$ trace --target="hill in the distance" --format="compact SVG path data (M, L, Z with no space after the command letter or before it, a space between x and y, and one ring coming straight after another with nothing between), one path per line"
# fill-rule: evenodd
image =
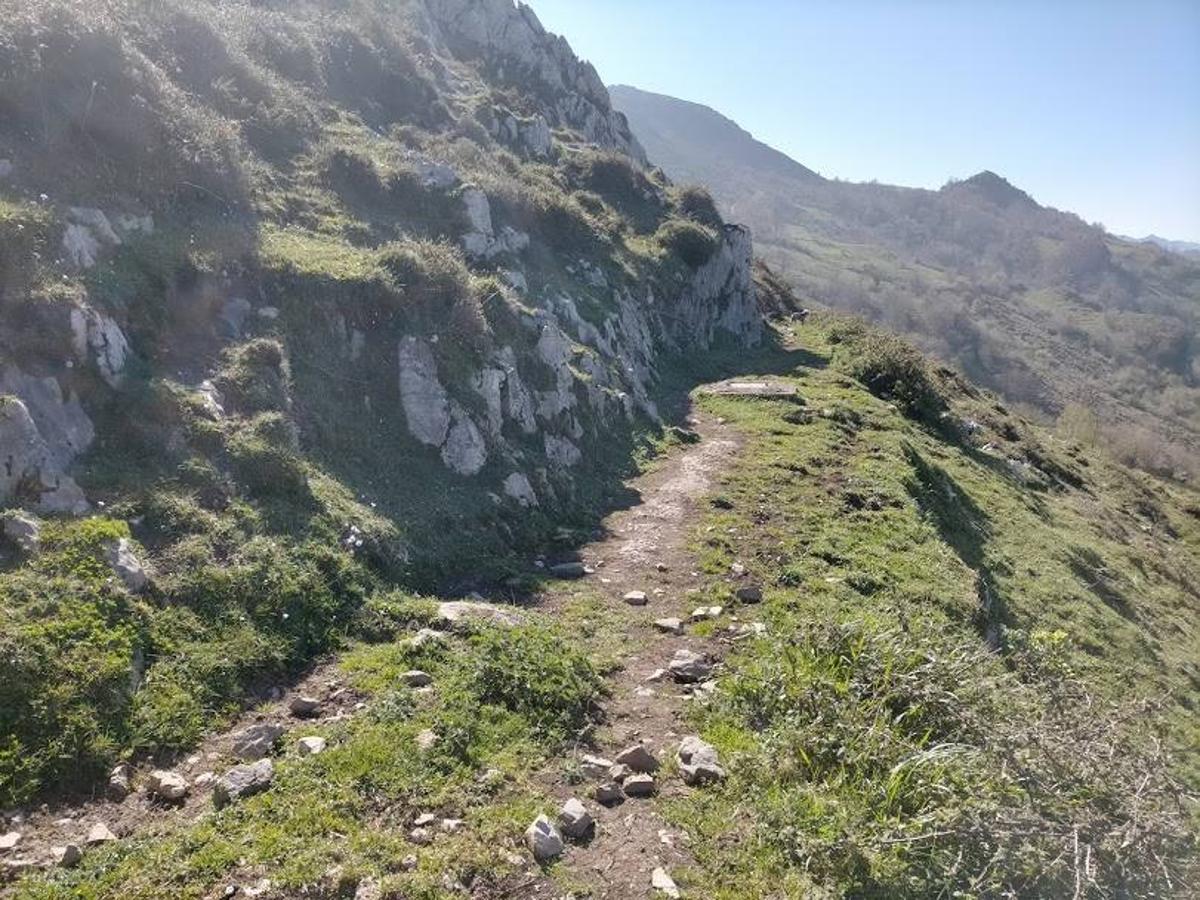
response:
M1128 460L1160 472L1193 472L1200 454L1200 343L1196 338L1200 306L1200 267L1195 260L1152 244L1121 240L1069 213L1048 209L992 171L949 183L939 191L825 179L760 142L725 117L701 105L621 86L610 89L615 107L625 113L651 159L677 180L695 180L711 189L725 212L752 227L760 253L789 279L806 302L856 313L900 332L1044 420L1060 419L1073 436L1099 440Z

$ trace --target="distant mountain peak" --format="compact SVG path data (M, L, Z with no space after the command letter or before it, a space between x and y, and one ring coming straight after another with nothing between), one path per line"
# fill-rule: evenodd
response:
M962 181L951 181L941 189L949 194L955 192L968 193L1001 207L1007 207L1019 204L1034 206L1038 205L1030 195L1016 187L1003 177L989 170L984 170Z

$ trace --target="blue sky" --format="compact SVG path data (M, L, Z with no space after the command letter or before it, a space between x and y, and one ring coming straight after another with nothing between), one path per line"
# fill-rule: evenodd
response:
M1070 211L1122 233L1200 241L1200 0L889 0L790 2L778 0L530 0L545 27L566 36L578 54L594 62L606 83L623 83L707 104L735 120L754 135L828 177L931 187L990 168L1046 204Z

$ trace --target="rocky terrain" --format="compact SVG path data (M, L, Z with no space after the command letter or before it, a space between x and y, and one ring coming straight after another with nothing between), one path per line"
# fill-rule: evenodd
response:
M501 0L106 2L0 0L0 895L35 898L370 898L933 896L1176 896L1195 876L1195 620L1200 501L1192 489L1122 467L1090 444L1053 437L897 339L835 316L810 315L703 189L674 183L654 167L595 72L525 6Z

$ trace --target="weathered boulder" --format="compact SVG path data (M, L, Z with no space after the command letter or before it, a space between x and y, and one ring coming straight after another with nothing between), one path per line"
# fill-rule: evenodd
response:
M86 513L90 507L81 489L65 471L61 462L61 448L51 448L38 428L26 404L16 397L0 395L0 504L7 504L14 499L19 488L33 495L20 498L35 510L43 513L80 515Z
M104 560L131 593L140 593L149 586L149 578L142 564L135 554L131 543L126 537L105 542L103 549Z
M655 771L659 766L658 760L646 745L639 743L626 748L615 757L616 764L628 766L632 771L640 773L647 773Z
M273 781L274 773L273 763L268 759L261 759L251 765L235 766L218 779L213 790L213 804L219 810L232 802L266 791Z
M685 782L691 785L699 785L724 779L726 774L724 768L720 765L718 753L714 747L696 736L687 736L681 742L677 755L677 759L681 774Z
M71 309L69 322L73 349L76 357L80 362L93 364L110 387L117 387L122 383L130 352L128 340L116 321L84 303Z
M419 442L440 448L445 442L450 429L451 417L449 396L438 379L436 360L429 344L415 336L405 336L399 344L399 384L402 405L410 432Z
M61 868L71 868L78 864L82 859L83 854L81 848L76 844L68 844L64 845L51 847L51 857L54 865Z
M706 658L686 649L679 649L670 662L668 668L675 681L680 683L687 684L703 681L709 677L713 670L713 666Z
M123 801L129 795L132 785L132 768L126 763L120 763L110 773L107 785L107 791L109 798L117 802Z
M454 630L461 630L471 621L479 622L507 627L515 626L521 619L513 608L500 606L476 600L459 600L440 602L437 608L437 619L439 623ZM444 636L440 636L444 641Z
M655 628L662 632L677 635L684 633L683 622L678 618L672 617L659 619L654 622Z
M257 760L268 755L274 750L275 746L284 733L284 727L273 723L257 723L233 735L232 751L238 757L245 760Z
M564 803L559 814L559 822L562 834L569 839L578 840L585 839L594 826L594 819L580 800L576 798L571 798Z
M630 776L622 782L622 790L627 797L635 798L651 796L656 791L656 782L654 777L647 773L639 773Z
M488 457L487 445L481 432L469 415L457 402L452 401L450 406L451 412L451 424L441 454L444 463L453 471L459 474L468 476L477 474L485 465Z
M547 816L541 813L525 831L526 843L537 862L546 862L560 856L564 849L564 844L562 836L558 829Z
M645 606L648 602L648 596L644 591L636 590L627 592L623 597L624 602L629 605L636 606Z
M318 736L308 736L300 739L297 744L301 754L308 756L321 754L326 749L327 743L325 738Z
M155 798L169 802L177 802L183 800L189 792L189 785L186 779L177 773L165 770L155 770L149 775L146 786L147 790Z
M312 718L318 715L321 709L321 703L320 699L310 696L297 696L292 698L288 705L289 711L291 715L300 718Z
M506 496L513 500L519 505L526 508L536 507L539 505L536 492L526 476L520 472L513 472L504 480L503 489Z
M41 526L38 521L28 516L18 513L11 513L3 517L3 534L10 542L27 555L34 555L40 551Z
M585 777L597 779L606 778L614 762L605 758L593 755L584 755L580 761L580 770Z

